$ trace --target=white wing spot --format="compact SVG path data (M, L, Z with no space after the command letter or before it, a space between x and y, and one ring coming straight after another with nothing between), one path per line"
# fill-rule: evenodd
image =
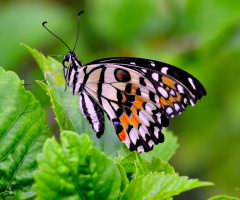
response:
M166 74L167 74L167 70L170 69L168 67L164 67L161 69L161 73Z
M155 63L151 61L150 64L152 67L155 67Z
M148 144L151 148L154 144L153 140L150 140L148 143Z
M166 111L169 115L170 114L174 111L173 110L171 107L167 107Z
M157 121L158 121L160 125L161 123L161 117L157 117Z
M173 91L171 88L170 93L172 96L176 96L175 91L174 93L174 89Z
M159 81L159 77L158 73L154 73L156 72L152 73L152 77L155 81Z
M152 115L153 114L152 111L155 110L156 110L156 106L153 106L155 105L149 102L148 101L145 105L145 110Z
M178 83L177 88L179 92L180 93L184 93L184 88L180 85Z
M195 84L193 82L192 78L189 77L188 80L192 87L192 88L196 90Z
M128 136L124 142L127 146L129 149L130 147L130 140Z
M193 107L195 105L192 99L190 99L190 103Z
M147 132L149 131L145 128L146 127L142 125L141 127L140 125L139 132L141 136L144 140L145 142L146 140L146 134L149 135L151 135Z
M187 102L187 98L184 98L183 101L185 105Z
M130 62L131 65L136 65L136 63L134 62Z
M168 98L168 94L166 90L164 88L160 87L158 87L158 90L160 93L164 98Z
M160 131L158 127L155 127L154 132L155 137L158 139L159 135L159 131Z
M144 149L142 145L138 147L137 148L138 153L143 152L144 152Z
M150 119L142 112L144 111L140 111L139 114L139 118L145 126L150 126L150 122L149 124Z
M140 69L145 73L147 73L147 70L145 69Z
M180 105L179 107L178 103L174 103L174 107L176 111L180 110Z
M135 128L132 128L129 134L129 136L134 145L136 145L137 141L137 139L139 139L138 133L136 132Z

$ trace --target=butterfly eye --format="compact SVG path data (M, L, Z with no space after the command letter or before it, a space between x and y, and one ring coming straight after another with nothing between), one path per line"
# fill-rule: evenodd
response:
M67 53L64 59L67 60L69 60L71 56L71 54L69 53Z
M131 77L128 71L121 69L115 69L114 74L115 77L117 81L122 82L127 82L131 80Z

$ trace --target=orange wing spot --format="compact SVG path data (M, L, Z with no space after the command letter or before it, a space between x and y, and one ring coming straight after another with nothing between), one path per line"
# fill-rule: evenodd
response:
M182 97L181 96L179 93L176 93L177 96L173 98L176 99L173 101L177 102L180 102Z
M137 91L138 87L139 86L132 84L132 93L130 93L135 95L136 93L136 89Z
M136 102L135 100L134 105L138 106L139 108L143 109L142 103L143 105L144 102L148 102L146 100L138 96L136 96Z
M123 114L119 119L122 125L125 130L127 129L128 124L131 124L130 120L126 113L123 113Z
M166 99L162 97L161 96L159 102L162 108L164 109L166 105L167 107L169 105Z
M138 108L133 104L132 108L131 109L132 113L136 114L137 116L137 110Z
M117 77L121 80L123 80L125 77L125 73L121 70L119 70L117 74Z
M160 97L160 104L163 109L165 106L169 106L173 107L173 103L176 102L180 102L181 100L181 96L177 93L176 92L177 96L178 97L173 97L171 94L168 100L164 99L166 98Z
M160 100L160 104L163 109L165 108L165 106Z
M162 82L166 85L174 89L175 91L176 89L175 84L177 83L173 80L167 77L163 76L162 77Z
M121 100L122 103L126 102L127 99L126 98L125 94L122 92L121 91L123 98L122 102Z
M169 105L173 107L173 103L176 102L175 98L172 96L171 95L167 101Z
M136 115L132 114L131 118L130 118L132 122L133 126L136 126L134 127L138 128L138 124L141 123L139 119Z
M118 138L119 137L121 141L126 141L127 137L127 135L125 131L123 130L118 134Z

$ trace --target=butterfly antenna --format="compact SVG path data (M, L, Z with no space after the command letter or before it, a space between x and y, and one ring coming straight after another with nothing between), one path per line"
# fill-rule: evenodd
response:
M83 12L84 14L84 11L80 11L78 14L78 30L76 39L74 47L72 52L74 52L74 51L76 47L79 35L80 25L80 16Z
M45 25L47 23L45 20L42 24L43 27L48 30L51 34L57 38L68 48L70 52L72 52L68 45L60 38L47 28Z

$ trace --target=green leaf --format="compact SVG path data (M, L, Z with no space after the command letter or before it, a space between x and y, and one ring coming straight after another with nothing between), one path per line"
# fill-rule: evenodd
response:
M170 130L166 129L164 129L164 133L165 139L164 143L161 143L157 145L155 145L153 150L149 152L148 151L148 155L159 157L161 160L165 161L169 161L170 159L174 154L179 145L178 145L177 141L177 137L173 135L173 134Z
M103 136L99 140L96 136L96 134L82 115L80 110L78 101L79 97L78 95L73 96L66 123L68 125L63 125L66 114L67 108L68 108L71 96L70 88L65 92L64 78L61 70L60 71L47 80L48 85L38 82L50 97L56 117L58 123L61 130L73 130L79 134L83 133L87 133L94 142L93 144L96 148L110 156L115 156L118 150L122 144L118 138L112 126L108 120L105 121L105 131ZM38 51L27 46L23 45L33 56L36 60L39 65L45 76L51 74L59 69L63 68L62 64L53 59L49 57L46 58L43 54L39 53Z
M134 176L145 175L151 172L163 172L166 174L176 174L173 168L168 163L163 161L159 158L154 156L149 155L149 153L144 153L138 154L135 152L130 152L129 154L129 150L124 146L122 146L118 152L118 157L115 158L115 162L117 162L121 164L125 169L127 174L131 176L131 174L132 174L136 175Z
M176 174L173 168L168 163L163 161L159 158L154 156L153 157L149 155L146 153L142 153L140 156L142 160L144 167L147 172L147 173L154 172L159 172L157 173L164 172L166 174Z
M39 166L39 170L35 175L36 184L35 189L39 199L108 199L118 199L122 182L121 178L121 174L118 167L112 161L108 159L104 153L101 153L91 145L92 142L86 134L78 135L76 133L69 131L63 131L61 134L62 145L58 144L55 138L48 139L43 148L43 154L40 155L38 159Z
M126 157L129 153L131 153L129 149L128 149L126 145L122 145L118 151L117 153L117 157L114 158L115 162L116 162L120 163L122 159Z
M151 173L145 176L138 177L134 180L132 180L127 188L126 188L121 197L120 200L130 200L155 199L165 199L181 193L185 191L204 186L208 186L213 184L209 182L201 182L196 179L188 179L188 177L180 177L177 175L172 175L168 174L166 175L163 173Z
M21 82L14 72L7 72L0 68L0 88L1 92L0 97L0 147L0 196L6 196L14 194L19 199L26 199L35 195L32 185L34 183L33 174L37 167L36 155L41 151L44 142L49 134L49 130L46 124L46 113L40 106L39 102L35 100L34 96L29 92L24 89L22 80Z
M64 106L63 108L63 103L62 103L60 98L57 96L57 92L56 94L53 89L49 87L44 83L40 81L37 81L37 82L48 95L49 95L56 118L56 120L59 126L60 130L61 131L66 130L70 130L74 131L74 128L72 123L69 118L68 116L66 119L66 121L64 121L66 116L66 112Z
M208 199L209 200L239 200L239 198L233 197L231 197L219 195L220 196L215 196Z
M122 159L120 163L124 168L127 174L129 174L131 176L133 174L137 176L144 175L146 175L146 171L143 165L142 160L138 153L135 151L133 151L124 158Z
M129 183L129 180L128 180L126 172L123 166L118 163L115 164L118 166L118 167L121 174L122 179L122 183L121 186L120 191L123 192L125 188L126 188Z

